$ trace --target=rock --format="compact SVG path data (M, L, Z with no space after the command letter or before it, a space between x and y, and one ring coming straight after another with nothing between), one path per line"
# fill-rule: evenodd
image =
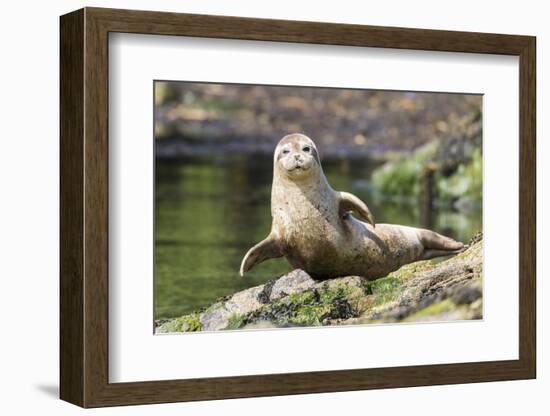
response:
M170 320L159 320L156 333L229 330L234 329L261 329L282 327L356 324L458 320L482 318L482 235L477 235L470 243L469 248L462 253L443 261L425 261L409 264L383 278L371 281L358 276L347 276L316 283L305 271L296 270L264 284L241 291L221 299L203 311Z
M274 301L290 294L299 293L311 288L315 285L315 281L305 272L299 269L297 269L274 281L274 282L271 288L271 292L269 296L269 301Z
M260 308L262 304L259 300L259 296L263 289L263 285L247 289L242 291L235 294L230 298L226 301L224 307L232 314L245 314L253 311Z
M224 302L220 302L209 308L199 316L203 331L212 331L226 329L232 317L250 313L258 309L262 306L259 297L263 291L265 285L261 285L238 292Z
M155 332L162 333L196 331L197 326L200 326L200 331L215 331L225 329L235 329L245 324L240 318L259 310L266 304L290 295L303 292L315 286L315 281L304 271L297 269L277 279L273 279L267 283L238 292L215 303L198 314L198 321L200 325L190 325L186 316L170 320L160 320ZM265 324L255 326L267 327ZM254 326L251 322L247 326Z
M305 272L300 271L301 276L306 275L307 279L302 277L304 284L291 285L295 288L303 286L304 290L283 296L263 306L258 310L250 314L243 319L243 323L246 327L251 324L266 321L270 322L277 327L304 326L312 326L327 325L357 316L356 299L365 295L364 287L366 280L360 277L355 276L339 278L324 282L311 284L309 276Z
M407 265L387 277L368 283L375 287L373 295L377 293L376 288L389 279L396 279L399 283L392 289L384 291L379 288L378 295L379 301L374 300L374 307L366 309L358 318L346 323L353 324L360 324L407 321L481 319L482 315L481 307L482 291L482 266L483 258L482 239L470 245L466 251L445 261L434 264L430 262L420 262Z
M277 326L269 321L258 321L253 323L247 324L240 328L241 329L272 329L277 328Z
M214 331L218 330L225 329L231 314L223 305L222 305L214 309L206 312L200 315L200 319L201 325L203 331Z

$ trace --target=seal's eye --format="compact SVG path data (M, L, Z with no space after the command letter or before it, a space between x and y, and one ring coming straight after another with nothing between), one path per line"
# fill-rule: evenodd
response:
M305 152L310 152L311 148L310 146L306 146L301 149Z
M281 152L286 155L287 154L290 152L289 149L285 149Z

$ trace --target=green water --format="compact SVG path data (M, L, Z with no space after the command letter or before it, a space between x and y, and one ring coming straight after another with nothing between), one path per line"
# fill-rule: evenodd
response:
M244 279L238 276L240 261L248 249L267 235L270 229L270 193L272 174L272 162L270 157L248 156L221 156L176 160L156 160L155 217L155 318L167 318L182 315L209 304L219 297L262 283L289 270L285 259L273 259L256 266ZM422 224L418 204L398 203L390 199L377 197L369 188L368 181L375 163L370 161L324 160L323 164L326 176L334 189L352 192L367 202L378 223L394 223L417 226L426 226L462 241L468 241L475 232L481 229L481 211L459 213L449 209L437 209L432 216L431 224Z

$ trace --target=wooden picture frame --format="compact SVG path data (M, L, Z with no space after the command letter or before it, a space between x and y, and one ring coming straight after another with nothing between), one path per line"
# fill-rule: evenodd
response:
M60 328L60 395L62 399L83 407L91 407L342 391L536 378L536 312L535 271L536 235L535 62L536 42L534 37L523 36L305 22L93 8L86 8L62 16L60 21L61 107L61 159ZM108 374L108 112L108 36L110 32L305 43L489 54L515 55L519 57L520 182L519 323L519 359L515 360L281 374L123 383L109 383Z

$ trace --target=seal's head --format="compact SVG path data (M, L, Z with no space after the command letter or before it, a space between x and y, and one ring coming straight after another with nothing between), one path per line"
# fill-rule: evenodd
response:
M321 168L319 156L315 143L308 137L302 134L289 134L281 139L275 150L274 157L275 170L279 172L286 177L292 180L301 180L319 175Z

